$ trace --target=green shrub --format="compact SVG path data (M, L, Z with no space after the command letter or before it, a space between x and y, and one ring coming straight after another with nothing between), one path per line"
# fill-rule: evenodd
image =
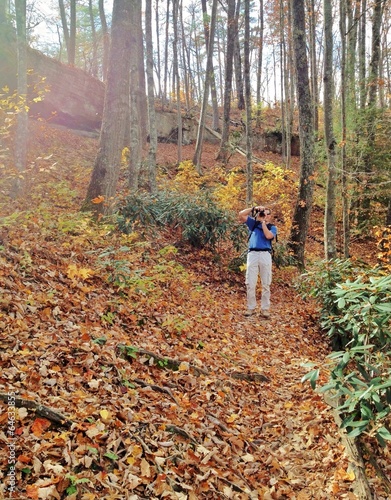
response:
M344 331L340 329L335 329L328 323L333 321L340 313L334 294L334 290L339 283L347 282L365 271L360 264L351 260L336 259L328 261L320 261L313 265L311 269L302 274L297 285L298 290L303 298L312 297L316 300L320 307L320 322L322 327L326 329L328 334L331 339L333 347L338 349L344 346L349 340Z
M118 211L118 226L120 230L126 233L132 232L136 221L145 226L171 227L176 229L180 229L183 240L198 248L205 247L215 248L218 242L224 239L228 239L234 230L235 222L233 214L221 209L210 197L206 192L198 193L193 195L177 193L161 192L156 195L140 194L135 194L128 197Z
M321 324L329 336L340 340L342 349L328 356L328 363L326 367L330 374L328 383L320 388L320 392L330 391L338 402L338 408L343 418L342 427L346 429L350 437L356 437L365 432L376 437L383 447L391 437L387 424L390 412L391 394L391 275L384 276L378 269L356 269L351 262L336 261L327 263L327 270L317 275L306 274L303 278L309 294L316 297L321 304ZM310 381L312 388L316 386L320 370L318 368L306 374L302 379ZM350 277L338 283L337 277ZM353 272L359 274L356 279L352 279Z

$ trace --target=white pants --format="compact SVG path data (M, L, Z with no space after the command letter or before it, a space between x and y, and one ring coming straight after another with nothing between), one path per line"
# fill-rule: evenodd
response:
M259 274L262 286L261 299L261 310L270 310L270 287L272 280L272 258L270 253L266 251L258 252L253 251L248 253L247 258L246 282L247 292L247 305L248 309L252 310L256 308L256 288Z

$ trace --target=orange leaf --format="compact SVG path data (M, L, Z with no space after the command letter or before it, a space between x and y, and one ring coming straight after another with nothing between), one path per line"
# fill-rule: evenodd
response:
M32 432L35 436L40 437L44 431L50 427L51 423L50 421L44 418L36 418L31 427Z
M38 500L38 487L33 485L28 485L26 488L26 490L27 498L35 500Z
M22 463L29 464L27 463L31 463L32 460L29 456L21 454L21 455L18 456L17 460Z
M104 200L104 196L101 195L91 200L93 202L91 203L97 204L102 203Z

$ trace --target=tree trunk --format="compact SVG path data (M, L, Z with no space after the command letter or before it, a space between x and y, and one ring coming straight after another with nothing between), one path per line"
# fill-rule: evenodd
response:
M216 131L220 131L218 101L216 89L216 80L214 71L212 63L210 87L211 89L212 111L213 109L212 129ZM209 23L206 21L207 17L207 13L206 0L201 0L202 8L204 23L204 29L206 45L208 48L210 43L209 39L210 35L209 30L210 32ZM217 17L217 10L216 15Z
M366 39L366 20L367 4L366 0L362 0L360 24L359 27L359 46L358 50L359 58L359 74L360 96L360 108L364 110L366 103Z
M182 119L181 104L180 83L178 61L178 16L179 0L173 0L173 24L174 28L173 51L173 69L175 85L175 89L177 104L177 118L178 140L177 144L178 158L178 164L182 162Z
M86 197L83 206L83 210L91 210L97 215L111 212L113 206L120 169L121 154L124 141L124 136L126 124L126 116L128 112L130 63L129 58L129 48L131 44L131 7L128 0L114 0L113 7L111 44L102 124L98 151Z
M314 149L313 108L310 88L305 33L305 17L304 0L292 0L292 30L296 73L296 81L300 134L300 174L298 198L294 210L289 246L299 267L304 269L304 259L305 243L307 235L313 198Z
M346 0L340 0L340 25L341 47L341 140L341 159L342 181L342 213L343 235L343 252L344 258L349 258L350 234L350 218L349 214L350 210L350 196L348 192L348 186L349 174L348 169L346 148L347 132L347 84L346 41Z
M69 63L70 43L70 37L67 19L66 16L65 8L64 4L64 0L59 0L59 6L61 22L63 30L63 32L67 54L68 61Z
M244 67L245 89L246 122L246 199L247 205L252 205L253 199L253 177L252 154L252 126L251 122L252 118L251 95L250 60L250 0L244 0L245 6L245 13L244 17L245 27L244 50Z
M316 21L317 17L315 14L315 0L310 0L309 4L309 22L308 20L309 28L309 47L311 74L311 89L313 98L313 102L314 110L313 108L314 124L314 133L318 136L319 122L318 112L319 104L319 98L318 81L317 66L316 49L317 51L316 30Z
M201 160L203 140L204 131L206 116L209 92L210 85L212 80L213 70L213 54L216 22L217 6L217 0L213 0L210 27L208 35L208 48L204 90L201 112L197 135L197 139L194 157L193 158L193 163L196 167L198 173L201 173Z
M102 32L103 46L102 72L102 78L105 83L107 76L108 58L109 54L110 42L110 37L107 24L105 12L104 7L104 0L99 0L99 13L101 25Z
M98 72L97 49L97 38L96 34L95 21L94 17L92 0L89 0L89 12L91 28L92 46L92 53L91 74L97 78Z
M282 147L282 160L286 165L287 153L288 155L287 139L286 116L286 102L287 98L285 82L286 73L285 69L285 35L284 31L285 19L284 20L285 15L284 12L285 6L281 0L279 6L280 35L280 69L281 67L280 76L281 108L281 118L282 140L281 139Z
M231 103L232 84L233 70L234 42L237 35L237 30L235 20L235 0L228 0L227 32L226 58L225 73L224 98L223 125L220 149L216 158L224 163L227 163L229 144L230 115Z
M147 187L149 182L148 178L147 171L141 171L142 161L142 149L147 136L146 127L146 117L148 113L146 107L144 63L144 59L142 33L142 20L141 3L137 0L127 0L130 4L131 28L131 41L129 54L130 64L130 86L129 90L130 100L130 144L129 167L129 188L134 191L138 190L140 186Z
M368 220L371 208L371 194L369 185L369 181L372 171L372 161L371 157L375 147L376 131L376 123L375 110L378 98L379 83L378 79L379 75L380 47L380 39L384 0L376 0L373 7L372 26L372 45L370 66L369 73L368 108L367 131L367 153L364 159L364 172L365 172L363 197L358 219L359 223L363 224Z
M263 53L264 31L264 7L263 0L260 0L259 17L259 40L257 68L257 85L256 89L257 107L257 113L256 124L259 129L261 125L261 87L262 75Z
M235 39L234 44L234 60L235 78L236 84L237 106L239 110L245 109L245 103L243 82L242 73L242 63L241 59L240 46L238 32L238 25L240 13L240 6L241 0L237 0L236 10L235 15L235 22L237 27Z
M161 69L160 46L160 34L159 11L159 0L155 0L155 26L156 32L155 30L156 42L156 56L157 60L156 67L157 78L158 88L158 96L162 99L162 92Z
M170 24L170 18L169 14L170 10L170 0L167 0L166 11L166 24L165 41L164 64L164 73L163 88L162 105L163 109L167 101L168 76L168 55Z
M186 104L185 109L187 112L191 107L190 84L192 75L190 63L190 57L188 44L186 42L185 32L183 18L183 13L182 2L179 7L179 11L181 35L181 39L182 57L181 66L182 64L185 99Z
M76 0L70 0L70 24L69 41L68 64L74 66L76 59Z
M332 34L333 22L331 0L324 0L324 45L325 49L324 58L324 119L325 141L328 160L328 172L326 194L326 203L324 227L325 257L327 260L336 258L336 156L335 148L336 144L333 128L333 94L334 90L333 79L333 41Z
M155 103L154 86L153 73L153 53L152 30L152 0L146 0L145 15L145 29L146 51L146 64L148 93L148 106L149 128L149 150L148 154L149 186L149 192L156 193L156 163L157 141L157 131L156 126Z
M15 0L16 23L17 29L17 84L18 104L19 110L17 114L17 124L15 142L15 164L18 172L11 195L14 197L20 196L26 183L26 161L27 153L28 131L27 94L27 47L26 24L26 0Z

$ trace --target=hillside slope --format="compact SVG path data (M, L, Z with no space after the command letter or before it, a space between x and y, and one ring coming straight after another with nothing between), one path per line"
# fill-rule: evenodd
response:
M31 188L27 197L17 203L1 202L0 305L1 356L0 395L2 403L0 446L1 479L0 494L3 498L34 499L221 499L354 499L355 480L330 408L309 386L300 384L308 362L321 363L329 349L316 323L315 305L300 298L294 287L295 269L275 269L272 295L273 315L269 321L243 318L245 294L243 275L229 272L224 254L219 260L208 250L195 251L183 245L179 252L169 231L152 240L148 234L120 235L109 224L96 225L78 211L87 186L97 142L43 126L35 132L31 154L34 159L30 177ZM159 163L168 165L172 161L165 144L166 152L159 151ZM370 481L382 498L375 475Z

